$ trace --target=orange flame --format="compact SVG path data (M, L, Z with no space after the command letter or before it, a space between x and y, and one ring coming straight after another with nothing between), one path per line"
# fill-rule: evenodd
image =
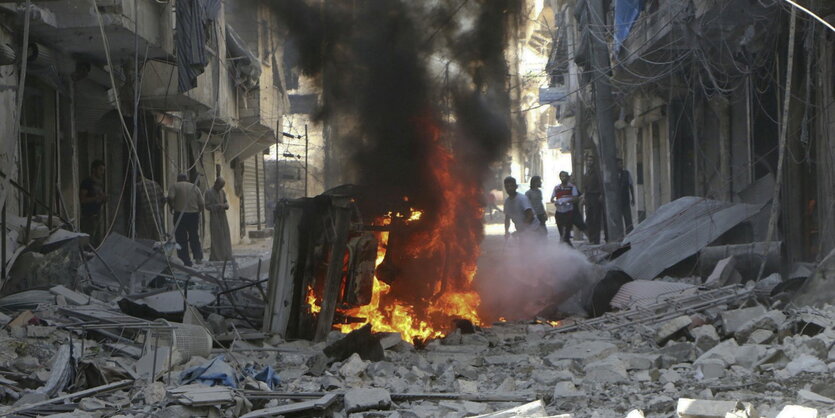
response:
M475 325L482 325L478 310L481 300L478 294L470 288L475 275L482 230L482 219L480 179L457 175L455 170L460 166L450 150L441 143L439 128L433 119L419 119L418 128L425 131L427 139L432 145L432 155L427 162L435 180L433 187L441 196L438 213L427 219L423 210L411 207L407 213L390 212L375 221L376 225L390 225L394 218L405 224L430 222L410 237L406 246L398 249L413 260L438 260L443 267L441 274L433 274L418 285L426 287L414 300L400 300L392 295L392 287L374 277L371 302L366 305L343 311L345 315L362 318L364 322L337 325L342 332L349 332L370 323L375 332L399 332L404 340L410 341L441 337L454 319L467 319ZM385 260L388 232L377 232L378 251L375 269ZM399 292L399 296L405 299L410 296ZM410 198L404 195L403 202L410 202Z
M314 290L312 286L308 286L307 303L309 306L311 313L315 314L321 312L321 307L317 303L317 299Z

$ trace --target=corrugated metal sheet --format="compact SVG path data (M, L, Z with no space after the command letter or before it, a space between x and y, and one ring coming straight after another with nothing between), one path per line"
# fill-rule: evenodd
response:
M764 205L760 204L737 204L691 196L681 198L662 206L629 234L624 240L624 244L628 244L632 247L613 261L611 266L622 270L635 279L653 279L666 269L696 253L733 227L758 213Z
M623 285L612 299L610 304L613 308L620 309L625 309L637 306L647 306L659 302L663 300L688 294L693 294L699 290L696 286L688 284L658 281L636 280Z

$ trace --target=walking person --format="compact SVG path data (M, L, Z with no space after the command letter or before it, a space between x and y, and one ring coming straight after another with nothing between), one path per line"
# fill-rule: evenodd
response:
M543 197L541 188L542 186L542 180L540 176L531 177L530 188L525 194L531 205L535 216L540 224L539 232L547 236L547 231L546 222L548 217L543 202Z
M199 235L200 214L204 208L204 202L203 195L195 184L189 182L187 174L179 174L176 183L169 188L168 202L173 212L173 221L175 225L175 240L179 246L178 255L186 266L193 266L189 253L190 249L196 263L201 264L203 256Z
M573 177L570 173L569 175L569 182L575 185L578 193L578 197L574 205L572 220L573 225L582 232L587 235L587 226L584 220L582 200L583 200L583 192L572 181Z
M621 213L621 217L624 223L624 230L627 234L632 231L633 227L631 209L635 204L635 196L634 187L630 172L624 168L622 158L616 159L618 171L618 192L620 193Z
M88 234L90 237L90 243L93 247L97 247L101 243L103 236L102 207L107 199L104 190L104 183L105 165L102 160L94 160L91 164L90 175L81 182L79 190L79 197L81 209L80 224L81 232Z
M562 171L558 174L561 181L554 189L550 201L556 205L556 211L555 216L561 240L570 246L573 246L571 242L571 230L574 223L574 206L579 196L579 192L575 186L569 182L569 176L567 172Z
M213 261L232 260L231 236L226 212L229 208L229 206L224 188L225 182L224 178L218 177L213 186L205 193L205 206L210 214L210 222L211 240L210 255L209 259Z
M510 235L510 224L512 220L515 227L517 236L525 242L534 235L535 231L538 226L531 204L526 196L517 192L518 186L514 177L508 176L504 181L504 186L508 196L505 201L504 205L505 221L505 236L507 239Z

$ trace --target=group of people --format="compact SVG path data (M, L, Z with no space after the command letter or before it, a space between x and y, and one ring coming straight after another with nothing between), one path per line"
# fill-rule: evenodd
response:
M216 178L213 186L203 193L197 185L191 182L186 174L179 174L176 183L170 186L167 196L157 182L144 177L136 183L137 203L135 217L136 233L137 237L159 240L163 229L164 208L167 204L173 216L175 242L179 245L178 256L187 267L193 265L192 255L195 263L201 263L204 257L199 232L201 213L206 209L210 214L210 226L211 236L210 261L232 260L231 237L226 212L230 207L224 190L225 180L220 177ZM104 226L102 222L102 207L107 201L104 185L105 164L100 160L92 161L90 177L83 180L80 186L79 196L81 208L80 230L90 235L91 245L96 246L104 239Z
M575 226L586 234L591 244L599 244L601 228L607 241L609 237L603 216L605 212L602 181L594 158L589 158L586 165L587 170L582 179L586 190L583 194L571 181L569 173L563 170L559 174L560 183L553 190L549 201L555 205L555 218L560 238L565 243L571 246L572 230ZM504 178L504 187L508 196L504 205L505 221L505 235L510 236L510 224L513 223L518 234L524 237L547 236L546 224L548 217L543 201L541 176L533 176L530 182L530 189L524 194L517 193L518 185L514 177ZM618 169L618 192L620 196L621 206L619 213L627 233L633 229L632 222L631 209L635 202L634 186L629 171L625 170L621 159L617 159ZM585 222L580 208L581 203L585 206L586 215Z

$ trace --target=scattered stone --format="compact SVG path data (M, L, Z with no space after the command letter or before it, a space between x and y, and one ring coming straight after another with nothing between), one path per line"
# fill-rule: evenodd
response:
M732 255L719 261L714 268L714 269L705 281L705 285L714 288L720 287L741 282L741 277L736 268L736 258Z
M725 375L726 365L721 359L706 359L695 363L697 379L701 380L703 379L707 380L720 378Z
M380 336L380 343L383 349L386 350L390 349L393 347L404 341L403 340L400 333L394 332L390 332L386 333L377 334Z
M365 372L368 366L368 363L362 360L359 354L353 353L342 365L339 369L339 374L344 377L356 377Z
M454 384L454 386L457 392L469 394L474 394L479 393L478 381L473 381L461 379L457 379Z
M159 404L165 399L166 395L166 389L164 384L160 382L155 382L148 385L143 388L142 391L146 404L151 405Z
M688 342L669 342L657 352L662 355L662 366L667 367L675 363L690 362L696 359L696 347L692 344ZM671 361L665 360L665 358L672 359Z
M648 354L626 353L620 353L616 356L624 363L627 370L647 370L658 367L660 363L660 354Z
M364 388L360 389L353 389L346 392L344 396L345 411L348 413L365 411L374 409L385 410L391 408L391 399L390 394L387 390L379 388Z
M643 418L645 417L643 411L635 409L632 409L626 416L626 418Z
M802 373L823 373L828 372L828 367L823 361L809 354L801 354L800 356L788 363L784 369L779 372L787 377L793 377Z
M518 354L502 354L504 355L485 356L484 361L486 364L495 366L498 365L510 365L523 363L528 362L530 356Z
M674 384L680 382L682 378L680 374L676 370L669 369L661 371L659 381L666 384L668 383L672 383Z
M787 405L779 413L776 418L818 418L818 411L815 409L797 405Z
M620 383L627 382L629 378L628 373L623 363L614 356L604 360L588 364L584 369L586 381L596 383Z
M534 381L540 384L549 386L561 381L571 381L574 379L574 375L570 371L566 370L544 369L537 369L533 371L531 376Z
M585 392L578 390L572 382L568 381L564 381L562 382L558 382L555 386L554 392L553 393L554 399L582 397L586 396Z
M753 407L750 403L733 401L702 400L683 398L678 400L676 411L678 418L725 418L727 414L731 414L740 411L749 411L754 412ZM758 414L753 415L748 415L752 418L758 418ZM738 415L730 415L735 417Z
M720 340L718 333L713 325L707 324L690 330L691 334L694 338L696 347L702 353L707 351L714 347Z
M706 352L699 357L695 362L700 362L709 359L717 359L722 360L727 367L736 363L737 351L739 347L736 341L732 338L722 342Z
M816 402L827 404L835 404L835 400L825 396L816 393L809 390L802 389L798 391L798 396L799 398L807 401Z
M763 344L771 342L775 334L771 331L763 329L759 329L752 332L748 338L746 342L752 344Z
M683 315L668 321L661 324L656 333L656 341L659 345L664 343L680 331L688 327L692 324L692 319L687 315Z
M758 305L753 307L733 310L725 311L720 314L723 330L726 335L733 335L746 323L763 315L766 311L764 307Z
M588 364L607 357L617 351L617 346L608 342L598 341L588 341L567 346L550 354L546 358L546 362L553 366L560 360L575 360L579 361L583 364Z

